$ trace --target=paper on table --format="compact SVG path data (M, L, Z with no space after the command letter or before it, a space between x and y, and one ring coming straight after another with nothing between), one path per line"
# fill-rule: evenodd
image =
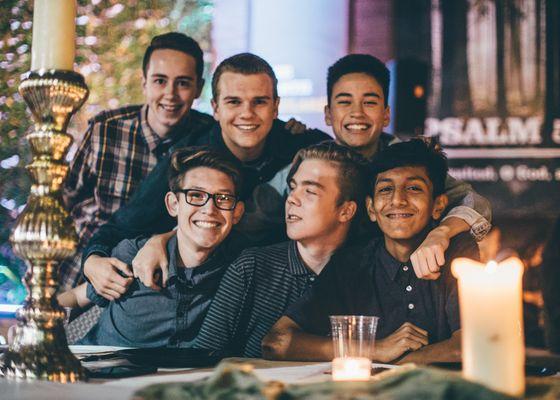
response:
M108 353L126 349L130 349L131 347L104 346L99 346L79 345L70 345L69 347L73 354L77 355L88 354L93 354Z

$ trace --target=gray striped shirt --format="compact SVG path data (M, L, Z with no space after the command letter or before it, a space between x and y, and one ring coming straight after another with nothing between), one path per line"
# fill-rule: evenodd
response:
M219 350L231 355L249 357L261 357L261 342L263 338L288 307L301 297L305 290L315 282L316 274L306 267L300 259L294 240L269 246L245 250L241 255L227 270L221 282L218 290L198 335L194 342L194 347Z

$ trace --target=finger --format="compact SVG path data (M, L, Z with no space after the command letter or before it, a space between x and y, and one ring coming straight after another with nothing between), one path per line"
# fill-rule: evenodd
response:
M128 277L124 277L119 274L116 270L113 270L111 274L109 276L107 280L106 286L110 286L111 282L125 288L129 285L129 280L133 279L132 275Z
M145 280L144 279L143 283L145 286L157 291L158 291L161 289L154 279L154 275L148 273L144 276Z
M410 260L416 276L420 279L422 278L422 272L419 266L419 264L418 255L416 251L411 255Z
M405 338L405 339L409 340L413 340L422 344L422 345L426 345L429 343L427 335L423 335L418 332L413 330L414 331L407 332Z
M435 254L433 250L426 252L426 263L428 267L428 269L430 273L438 273L440 268L439 267Z
M406 344L407 348L408 346L409 351L415 351L423 347L424 345L422 342L411 339L407 339Z
M114 257L110 259L111 265L119 270L125 275L131 277L133 276L132 272L129 266L125 263L118 259Z
M428 337L428 331L421 328L414 324L410 322L406 322L402 324L400 329L402 329L406 331L409 330L413 330L424 336Z
M104 297L112 301L119 299L121 296L121 294L109 288L106 288L104 292Z
M161 285L162 287L166 287L166 283L168 278L168 270L167 265L164 269L162 266L161 273L161 277L162 277L161 281Z
M421 274L420 278L424 278L426 276L430 274L429 268L426 261L425 255L423 251L419 251L418 258L418 265L420 272L421 270Z
M443 249L440 247L438 247L435 252L435 256L437 263L439 266L443 266L445 263L445 257Z
M111 290L121 295L127 292L127 285L119 285L121 284L114 282L110 282L105 288L106 292L107 290Z

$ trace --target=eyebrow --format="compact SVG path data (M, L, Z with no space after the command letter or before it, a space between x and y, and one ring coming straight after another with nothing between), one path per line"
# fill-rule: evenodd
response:
M213 192L214 194L218 193L219 194L231 194L235 193L230 189L224 188L220 189L219 189ZM192 187L181 189L183 190L187 190L192 189L199 190L207 192L209 192L210 191L205 188L200 186L192 186Z
M372 92L366 92L368 93L364 93L363 96L372 97L378 98L381 99L381 97L378 93ZM335 97L335 99L341 97L352 97L352 94L345 92L340 92L342 93L338 93Z
M250 100L270 100L273 98L269 96L257 96L255 97L254 97ZM237 100L242 98L239 96L226 96L222 99L224 100L228 100L235 99Z
M176 80L179 79L185 80L194 81L194 78L189 76L179 76L175 78ZM163 78L169 78L167 75L163 74L153 73L155 74L151 74L150 77Z
M423 182L426 184L428 184L428 182L424 177L420 176L412 176L406 178L406 181L413 181L418 180ZM378 178L376 182L376 184L381 183L391 183L395 180L388 178Z

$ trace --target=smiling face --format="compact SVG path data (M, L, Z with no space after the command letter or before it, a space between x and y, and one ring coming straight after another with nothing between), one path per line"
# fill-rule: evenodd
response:
M271 77L264 73L252 74L248 75L232 72L225 72L219 77L217 99L211 100L214 112L214 118L219 122L225 144L240 161L246 161L258 158L262 152L267 136L271 129L274 120L278 114L279 99L273 96L273 83Z
M145 100L148 105L147 121L150 127L162 138L189 113L194 100L200 96L203 82L198 81L196 73L196 62L193 57L180 51L169 49L157 49L151 55L145 78L143 78L143 88Z
M446 206L446 198L444 194L433 199L433 187L424 167L407 166L392 169L378 174L375 184L373 201L369 196L367 202L368 213L372 221L377 222L386 239L395 240L416 240L424 231L432 219L438 219Z
M377 150L379 138L384 128L390 123L390 110L385 105L385 100L382 88L374 77L364 73L350 73L342 76L334 85L329 105L325 106L325 120L327 125L332 126L337 141L353 148L364 156L370 158Z
M338 206L340 194L338 168L328 161L313 159L306 159L301 164L289 183L290 193L285 203L287 232L289 238L300 242L321 240L325 241L333 235L340 235L342 224L350 221L355 213L355 202L347 201Z
M193 206L186 202L184 193L175 193L169 192L166 196L166 205L170 216L177 217L178 227L177 233L179 245L184 246L191 252L211 251L217 247L229 234L234 224L238 222L243 213L243 204L239 202L234 210L228 211L217 208L212 198L203 206ZM199 189L213 194L218 193L235 195L235 188L232 179L226 174L218 170L206 167L198 167L186 172L181 185L181 189Z

